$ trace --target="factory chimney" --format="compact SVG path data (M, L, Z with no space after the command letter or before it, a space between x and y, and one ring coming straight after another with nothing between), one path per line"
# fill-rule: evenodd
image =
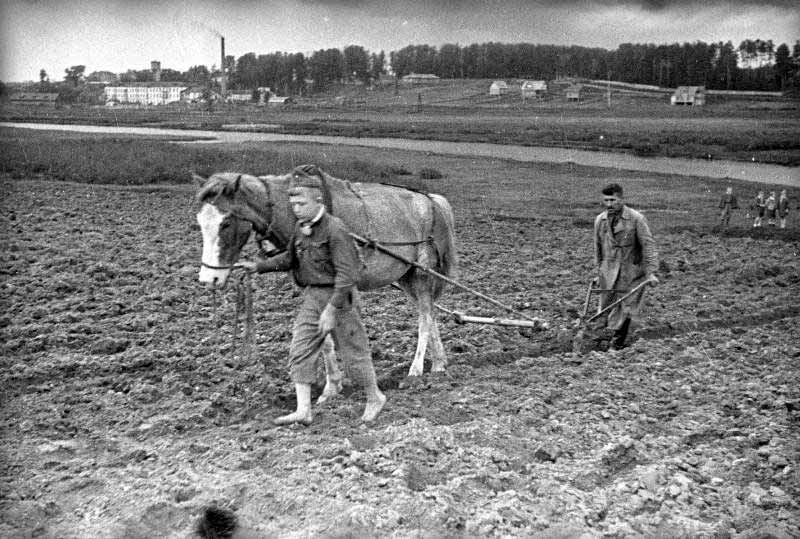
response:
M226 61L225 54L225 40L223 36L220 36L221 50L221 54L220 73L221 71L220 84L221 94L223 97L226 95L227 87L227 75L225 65Z

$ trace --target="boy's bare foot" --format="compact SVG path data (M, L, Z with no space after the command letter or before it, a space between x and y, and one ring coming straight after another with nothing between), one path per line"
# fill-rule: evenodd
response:
M312 412L305 412L297 411L293 413L273 419L273 423L278 426L299 423L307 426L311 424L313 420L313 416Z
M382 409L386 402L386 398L384 394L380 392L377 393L377 398L373 400L368 400L363 414L361 418L363 422L370 422L374 421Z

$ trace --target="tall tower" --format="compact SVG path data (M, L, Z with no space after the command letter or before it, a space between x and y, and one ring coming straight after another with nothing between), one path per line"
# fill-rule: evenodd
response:
M151 71L153 75L153 81L158 82L160 82L161 78L161 65L159 61L152 61L151 64Z

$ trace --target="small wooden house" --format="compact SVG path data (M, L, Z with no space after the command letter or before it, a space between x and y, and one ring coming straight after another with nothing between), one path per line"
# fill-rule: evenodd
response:
M380 85L386 85L395 84L397 78L393 75L381 73L378 77L374 82L375 84Z
M290 96L277 96L271 95L266 102L270 106L275 106L290 105L295 103L295 100Z
M507 93L509 88L507 83L504 81L494 81L491 85L489 89L489 96L498 96L503 95Z
M202 86L192 86L181 92L181 101L189 103L195 103L200 102L203 98L204 93L206 89Z
M410 74L403 76L401 80L405 83L410 84L436 83L440 81L439 77L433 74L424 74L410 73Z
M567 88L565 92L566 100L569 101L576 101L574 102L580 101L582 96L583 86L579 84L577 84Z
M11 94L10 99L11 104L28 105L37 106L54 107L60 103L59 97L59 93L24 92Z
M533 98L544 98L547 92L547 85L546 81L538 80L539 81L529 80L523 82L521 86L522 99Z
M253 101L253 92L250 90L232 90L227 93L226 99L228 102L235 103L247 103Z
M700 106L705 104L706 96L706 90L704 86L679 86L671 97L671 105L683 105Z

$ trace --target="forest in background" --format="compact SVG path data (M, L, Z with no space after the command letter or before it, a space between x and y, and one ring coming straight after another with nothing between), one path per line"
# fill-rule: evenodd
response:
M224 68L229 89L249 90L267 86L280 95L306 95L328 91L341 83L372 84L388 73L400 77L412 73L425 73L448 79L554 79L566 77L609 80L670 88L685 85L704 86L708 89L746 91L780 91L792 95L800 94L800 39L791 48L786 44L775 45L771 40L747 39L735 47L732 42L667 44L622 44L615 50L577 46L489 43L467 45L447 44L438 47L427 45L410 45L387 54L383 51L376 53L357 45L317 50L311 54L276 52L265 54L247 53L239 57L226 56ZM63 83L53 83L45 71L41 69L39 82L30 84L27 90L64 92L64 101L80 101L79 88L87 82L147 82L155 80L153 70L131 70L118 74L97 70L86 75L86 66L77 65L66 68ZM196 65L184 72L167 68L160 70L160 80L205 85L213 89L221 73L218 66Z

